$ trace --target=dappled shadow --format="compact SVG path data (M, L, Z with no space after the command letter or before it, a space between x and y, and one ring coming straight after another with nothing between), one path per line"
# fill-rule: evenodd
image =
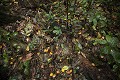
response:
M12 3L5 1L0 1L0 26L7 25L11 23L13 23L17 21L17 20L21 20L22 18L18 15L14 15L12 12L11 14L12 10L11 7L12 9L11 4Z
M16 22L17 20L21 20L22 18L18 16L14 16L3 12L0 12L0 26L7 25L7 24Z

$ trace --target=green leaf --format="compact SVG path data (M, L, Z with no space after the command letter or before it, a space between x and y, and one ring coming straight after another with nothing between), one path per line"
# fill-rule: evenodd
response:
M27 76L29 74L29 70L30 69L26 68L25 67L24 72Z
M113 71L116 71L118 69L118 65L113 65Z
M54 25L54 29L61 29L59 27L55 26Z
M53 30L53 34L54 33L57 35L63 34L62 33L61 29L55 29L57 30Z
M97 24L97 19L95 19L97 18L93 19L93 25L96 26Z
M100 40L100 42L98 43L102 44L106 44L107 43L106 40Z
M53 34L54 32L57 36L59 34L59 30L53 30Z
M23 65L25 66L24 71L24 72L27 76L29 73L29 65L30 61L28 60L24 62Z
M106 36L106 40L109 42L111 42L112 38L111 36L107 35Z
M119 41L117 37L112 37L108 35L106 35L106 39L110 45L114 47L118 45L117 44L119 43Z
M92 22L93 20L93 16L89 18L89 22Z
M68 70L70 68L67 66L65 66L61 69Z
M120 52L119 52L115 50L111 50L111 54L116 62L120 63Z
M17 36L18 34L18 32L16 32L12 33L13 36Z
M25 67L29 67L29 65L30 61L28 60L23 63Z
M110 43L111 43L111 46L115 47L115 45L116 47L119 42L118 38L114 37L113 37Z
M98 20L101 16L101 14L100 13L96 13L96 17Z
M92 25L94 26L92 26L93 30L96 30L96 26Z
M98 44L96 43L102 44L106 44L108 42L105 40L99 39L95 39L95 42L92 44Z
M110 46L105 46L105 47L101 49L102 53L106 54L110 54L111 48Z
M3 53L4 62L7 63L8 61L8 56L6 52Z

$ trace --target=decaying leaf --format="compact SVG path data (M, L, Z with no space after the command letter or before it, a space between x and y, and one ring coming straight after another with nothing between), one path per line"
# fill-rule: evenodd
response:
M27 54L24 58L23 56L22 60L24 62L31 59L33 54L31 53Z

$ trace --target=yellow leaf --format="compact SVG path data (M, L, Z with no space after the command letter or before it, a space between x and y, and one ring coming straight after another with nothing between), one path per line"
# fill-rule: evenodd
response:
M69 67L68 66L64 66L61 71L64 72L64 71L69 69Z
M56 76L56 74L53 74L53 78L57 77Z
M11 66L13 63L14 62L10 62Z
M10 59L12 60L14 58L11 57Z
M50 62L52 59L53 58L50 58L46 61Z
M91 36L89 36L85 39L87 40L91 40Z
M56 2L52 3L54 4L58 3Z
M97 34L97 38L101 38L102 37L99 31Z
M53 76L55 74L51 73L50 72L50 76Z
M51 55L54 53L50 52Z
M29 46L27 46L26 49L26 51L29 51Z
M63 69L60 71L64 72L66 70Z
M44 48L44 52L48 52L49 50L49 48L45 49Z
M38 52L37 55L40 55L40 52Z

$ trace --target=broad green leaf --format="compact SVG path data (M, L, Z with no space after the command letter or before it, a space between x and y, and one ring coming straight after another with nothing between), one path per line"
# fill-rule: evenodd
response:
M112 37L108 35L106 35L106 40L109 42L111 42Z
M100 40L100 42L98 43L102 44L106 44L107 43L106 40Z
M29 70L30 69L26 68L25 67L24 72L27 76L29 74Z
M92 22L93 21L93 17L90 17L89 20L89 22Z
M117 46L117 45L119 42L118 38L114 37L113 37L110 43L112 47L113 45L113 47Z
M29 73L29 65L30 61L28 60L24 62L23 65L25 66L24 71L24 72L27 76Z
M112 37L108 35L106 35L106 39L111 46L115 47L119 42L118 38L116 37Z
M100 13L97 13L96 16L97 20L98 19L101 17Z
M111 54L116 62L120 63L120 52L119 52L115 50L111 50Z
M18 32L16 32L12 33L13 36L17 36L18 34Z
M64 48L64 44L61 44L61 47Z
M55 26L54 25L54 29L61 29L59 27Z
M57 30L53 30L53 34L54 33L57 35L63 34L62 33L61 29L55 29Z
M105 47L101 49L102 53L106 54L110 54L111 48L110 46L105 46Z
M95 26L96 28L97 23L97 19L95 19L97 18L93 19L93 26Z
M94 41L93 45L97 45L99 43L95 42Z
M10 32L6 32L5 35L10 35Z
M28 60L24 62L24 66L26 67L30 67L29 66L30 61Z
M95 39L94 45L95 44L99 43L100 44L106 44L108 42L105 40L99 39Z
M118 65L113 65L113 69L115 72L118 67Z
M8 55L5 51L3 54L4 61L6 65L8 62Z

